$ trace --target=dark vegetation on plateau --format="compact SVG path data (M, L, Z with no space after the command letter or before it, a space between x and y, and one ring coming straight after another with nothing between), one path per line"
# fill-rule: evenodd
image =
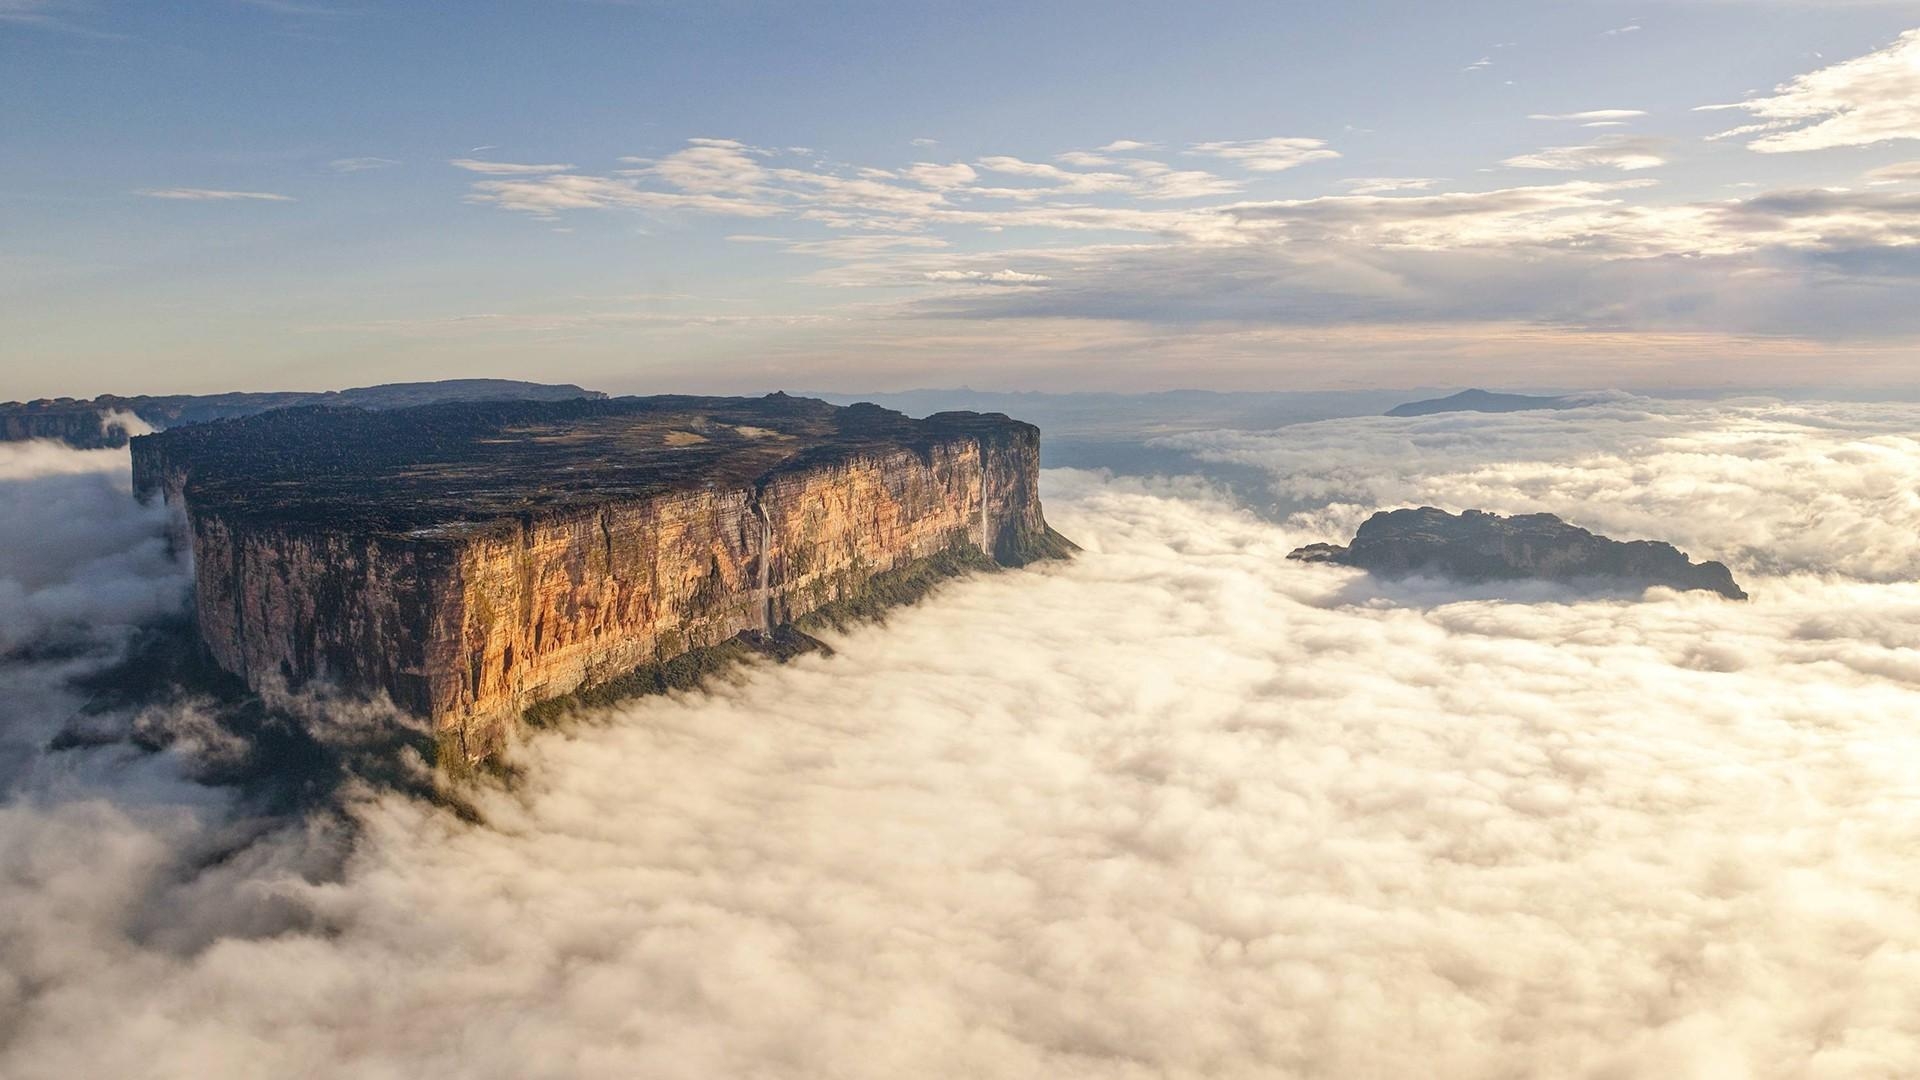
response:
M374 410L404 408L443 401L509 399L550 400L603 397L601 393L566 384L545 384L497 379L458 379L427 382L390 384L323 392L240 392L205 395L105 395L90 399L59 398L0 403L0 442L47 437L84 449L125 446L130 434L122 425L103 423L103 413L130 413L148 426L161 429L250 415L276 409L300 406L349 407Z
M903 448L928 456L937 442L969 434L988 444L1013 439L1039 441L1038 429L998 414L942 413L919 420L873 405L840 406L778 393L758 398L667 396L557 401L454 402L395 411L304 407L171 430L134 439L135 484L143 490L171 470L191 473L185 494L194 507L234 519L253 517L371 532L413 533L438 527L524 521L595 505L695 487L738 487L785 473Z

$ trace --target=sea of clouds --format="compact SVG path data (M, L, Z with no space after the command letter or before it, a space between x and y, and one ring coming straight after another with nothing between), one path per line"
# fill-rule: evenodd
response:
M1049 520L1087 550L1073 562L959 582L888 622L834 637L835 655L757 668L702 693L637 702L519 746L516 780L475 794L480 824L407 794L349 786L342 814L265 820L230 792L193 783L192 750L43 749L77 704L63 682L185 591L159 521L125 497L125 456L0 446L0 587L12 652L0 671L0 1074L10 1078L319 1076L646 1077L1890 1077L1913 1075L1920 1050L1920 406L1655 402L1621 397L1576 412L1344 420L1177 440L1200 459L1266 470L1271 501L1242 506L1200 478L1127 479L1064 469L1044 476ZM1285 561L1299 543L1342 539L1373 509L1408 504L1555 512L1602 533L1665 539L1732 566L1752 602L1658 590L1631 600L1545 585L1473 589ZM81 644L23 653L21 635ZM73 539L32 542L32 519Z

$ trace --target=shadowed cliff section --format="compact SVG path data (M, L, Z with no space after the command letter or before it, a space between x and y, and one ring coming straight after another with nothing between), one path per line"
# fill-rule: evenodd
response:
M957 412L915 420L868 403L844 407L776 393L759 399L676 396L547 402L457 402L390 411L305 407L186 427L132 440L135 490L182 506L194 557L197 624L216 663L249 682L321 683L380 697L429 720L441 741L472 761L491 756L520 714L541 703L621 682L730 643L770 643L811 615L831 621L918 597L929 580L984 566L1018 566L1071 553L1073 546L1046 525L1039 501L1039 429L1001 415Z
M1292 551L1289 559L1355 566L1383 577L1434 576L1470 583L1506 580L1533 579L1567 582L1598 581L1641 588L1659 586L1682 590L1707 590L1738 601L1748 598L1722 562L1695 563L1672 545L1650 540L1616 541L1569 524L1549 513L1505 517L1471 509L1455 516L1433 506L1376 513L1360 527L1350 545L1314 544Z
M605 397L602 393L567 384L547 384L497 379L456 379L426 382L385 384L337 391L238 392L209 395L104 395L91 399L62 398L0 403L0 442L50 438L83 449L124 446L141 428L162 429L258 414L270 410L310 405L372 409L395 409L448 401L471 401L505 399L552 400Z

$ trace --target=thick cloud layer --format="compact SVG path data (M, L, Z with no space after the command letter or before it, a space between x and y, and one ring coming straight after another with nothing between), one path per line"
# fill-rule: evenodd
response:
M1298 425L1267 433L1221 432L1174 437L1165 442L1212 460L1268 470L1278 513L1289 522L1342 538L1377 508L1426 503L1449 509L1477 508L1512 513L1546 511L1619 538L1651 537L1675 543L1699 558L1721 559L1738 570L1827 574L1890 582L1920 579L1920 406L1909 404L1805 404L1763 400L1702 403L1660 401L1617 394L1598 405L1573 412L1447 413L1414 420L1376 418Z
M1596 413L1329 423L1219 449L1267 462L1298 517L1262 521L1193 480L1123 481L1065 470L1047 474L1049 518L1088 549L1074 563L958 583L924 606L835 640L838 655L760 669L705 694L641 702L523 747L516 787L482 795L483 827L405 797L367 793L355 810L363 831L337 878L307 872L333 838L291 826L255 841L211 795L144 801L121 793L166 763L67 754L68 788L46 782L0 809L0 1073L10 1077L332 1075L641 1076L1881 1077L1903 1075L1920 1053L1920 584L1900 579L1914 539L1861 527L1898 504L1883 484L1916 465L1895 416L1851 407L1805 409L1756 432L1769 407L1686 410L1635 402ZM1333 535L1371 499L1402 500L1446 502L1464 494L1538 503L1594 525L1759 553L1769 532L1788 556L1741 562L1751 604L1656 591L1637 604L1542 589L1521 599L1463 596L1436 583L1382 586L1351 570L1285 562L1294 544ZM1822 577L1811 538L1826 518L1848 538L1847 567ZM1789 512L1756 509L1791 492L1823 494Z
M158 505L143 506L131 499L126 450L75 451L51 442L0 443L0 585L0 654L24 646L78 635L95 638L180 606L186 577L169 552L165 532L165 510Z

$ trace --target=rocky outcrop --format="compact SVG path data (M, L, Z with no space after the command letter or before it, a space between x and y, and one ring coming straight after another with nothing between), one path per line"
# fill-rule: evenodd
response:
M1552 514L1501 516L1471 509L1456 515L1431 507L1376 513L1360 527L1350 545L1314 544L1292 551L1290 559L1355 566L1385 577L1428 575L1468 582L1533 578L1566 582L1598 580L1641 588L1659 586L1682 590L1708 590L1738 601L1747 599L1726 566L1718 562L1695 563L1670 544L1649 540L1615 541L1567 523Z
M136 489L183 504L190 530L200 631L217 663L253 683L323 681L391 699L425 718L470 760L487 756L528 707L751 632L767 633L831 604L854 600L883 577L956 553L1010 567L1072 550L1044 521L1038 494L1038 429L996 414L948 413L917 421L873 405L842 407L777 395L765 399L667 398L440 406L386 413L308 408L170 431L133 440Z
M207 395L129 396L107 395L92 399L62 398L0 403L0 442L50 438L83 449L125 446L131 436L158 429L252 415L275 409L313 405L382 409L403 408L439 402L513 399L548 400L606 397L602 393L567 384L545 384L493 379L459 379L430 382L386 384L338 391L242 393Z

